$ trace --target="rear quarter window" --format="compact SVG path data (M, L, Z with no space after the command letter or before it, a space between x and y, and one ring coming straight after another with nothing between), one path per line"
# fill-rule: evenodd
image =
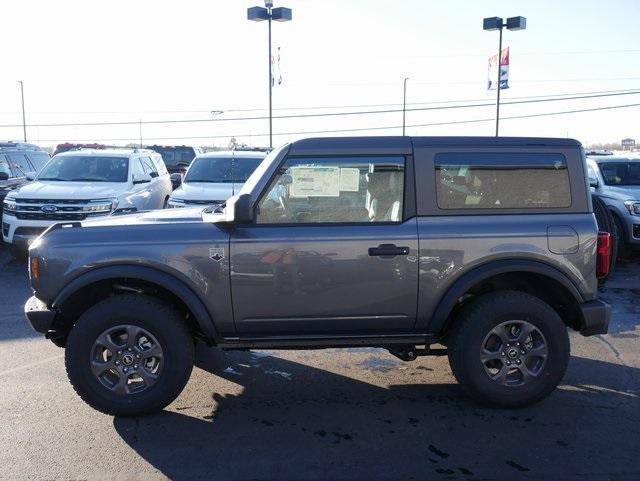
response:
M543 153L465 153L440 153L435 156L437 205L441 209L520 209L565 208L571 206L570 182L566 159L563 154Z

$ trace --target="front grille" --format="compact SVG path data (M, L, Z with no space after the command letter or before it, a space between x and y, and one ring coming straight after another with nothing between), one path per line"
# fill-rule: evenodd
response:
M212 205L221 204L225 201L219 200L184 200L185 204L192 205Z
M19 212L16 214L16 218L20 220L59 220L64 221L77 220L84 220L88 215L84 213L60 213L48 214L36 212L31 213Z
M13 214L18 220L47 221L79 221L84 220L88 217L96 215L104 215L105 212L94 213L90 212L86 212L82 209L93 201L89 200L61 199L39 199L21 198L15 200L17 209Z

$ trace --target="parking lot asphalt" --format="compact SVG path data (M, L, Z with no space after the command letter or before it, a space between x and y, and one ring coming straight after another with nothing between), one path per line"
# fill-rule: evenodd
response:
M33 332L23 320L22 305L30 294L24 262L14 261L0 245L0 479L76 480L183 479L281 480L370 479L411 480L436 479L485 480L640 480L640 301L640 259L621 265L600 295L613 305L614 313L609 335L588 338L572 333L572 357L566 378L549 398L535 406L519 410L497 410L480 407L467 398L453 378L445 358L422 358L407 364L378 349L222 353L217 350L199 349L198 364L183 394L162 413L145 418L118 419L95 412L76 396L65 375L62 350Z

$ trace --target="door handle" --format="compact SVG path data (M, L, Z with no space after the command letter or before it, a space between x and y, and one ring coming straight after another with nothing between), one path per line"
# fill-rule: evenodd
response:
M409 247L399 247L394 244L382 244L377 247L372 247L368 249L369 256L394 257L400 255L408 255L410 250Z

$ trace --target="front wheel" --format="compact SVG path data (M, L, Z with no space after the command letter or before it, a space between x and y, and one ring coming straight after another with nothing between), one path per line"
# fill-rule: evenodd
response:
M145 296L125 294L109 298L96 304L83 314L69 333L66 346L65 358L68 377L75 390L87 404L104 413L119 416L135 416L147 414L162 409L178 396L188 381L194 363L194 345L188 330L175 310L156 299Z
M525 293L513 291L502 291L481 296L463 308L453 327L448 347L450 365L456 378L475 400L494 407L513 408L522 407L536 403L551 393L560 382L566 370L570 354L570 345L566 326L554 309L540 299Z

